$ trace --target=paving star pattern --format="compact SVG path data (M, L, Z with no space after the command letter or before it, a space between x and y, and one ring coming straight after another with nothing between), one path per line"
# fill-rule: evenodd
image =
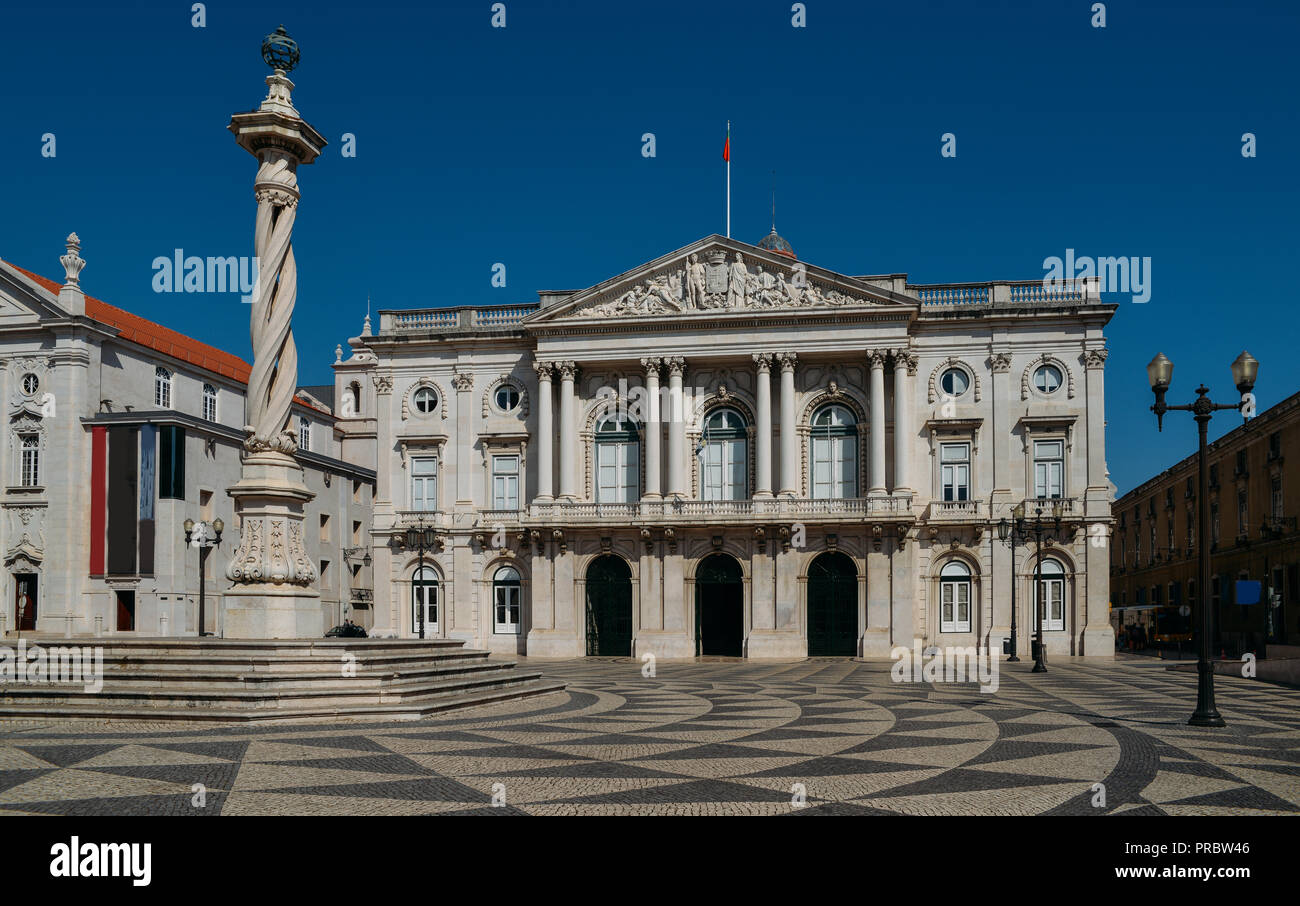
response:
M998 692L984 695L974 684L893 683L889 663L817 658L792 662L709 661L659 664L656 678L643 677L641 662L625 657L532 662L570 685L564 693L408 722L251 725L50 720L0 721L0 815L489 814L917 814L1300 814L1300 691L1233 678L1217 678L1218 704L1227 729L1197 729L1185 724L1195 702L1195 674L1168 672L1159 661L1122 657L1113 664L1058 658L1046 675L1029 674L1030 662L1002 666ZM1105 784L1105 806L1094 806L1096 783ZM195 783L204 787L203 805L196 805Z

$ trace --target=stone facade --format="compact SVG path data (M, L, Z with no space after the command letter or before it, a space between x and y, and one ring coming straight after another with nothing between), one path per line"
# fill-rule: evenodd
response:
M206 630L220 634L224 628L221 601L226 565L239 546L238 525L227 490L240 478L247 363L84 294L81 288L79 245L70 237L63 285L0 260L0 394L6 401L5 441L0 447L4 483L0 501L0 633L17 631L19 594L34 602L35 615L27 611L25 631L84 634L195 635L198 631L198 551L184 545L184 520L224 520L223 545L212 550L206 561ZM345 615L368 620L370 578L362 560L369 541L373 459L346 461L329 401L300 392L293 403L293 424L306 431L307 448L298 453L313 498L306 511L305 547L320 577L320 611L326 625L336 625ZM162 487L161 441L149 447L142 439L165 434L182 439L171 463L179 466L169 488ZM130 567L103 555L126 534L135 538ZM124 468L137 483L129 498L113 495ZM214 304L240 304L228 296ZM96 455L102 468L96 485Z
M539 304L380 312L379 329L349 340L353 355L335 365L343 443L378 447L374 527L376 632L413 636L423 611L427 632L504 652L546 656L612 653L683 657L734 650L750 657L796 657L825 650L876 657L913 642L998 646L1009 633L1011 582L1019 583L1021 638L1032 622L1033 551L1020 550L1013 579L1010 547L998 540L995 523L1022 502L1061 495L1066 532L1046 553L1061 568L1058 622L1046 634L1049 652L1109 657L1108 552L1087 543L1090 526L1109 526L1112 491L1104 462L1104 328L1114 311L1089 285L1048 290L1041 282L911 285L904 274L850 277L798 262L793 255L712 236L583 291L541 293ZM408 529L426 528L431 546L422 555Z

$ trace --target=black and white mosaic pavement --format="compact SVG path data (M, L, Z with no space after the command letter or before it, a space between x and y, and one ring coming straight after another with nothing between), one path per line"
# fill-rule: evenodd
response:
M1185 725L1195 703L1195 674L1168 672L1159 660L1124 658L1108 664L1057 658L1048 674L1030 674L1031 661L1002 666L999 690L990 696L973 685L893 683L888 663L819 659L780 663L732 661L659 664L655 678L644 677L639 660L591 658L567 661L526 661L569 683L565 693L411 722L253 725L159 724L49 720L0 723L0 815L459 814L1014 814L1300 814L1300 690L1220 677L1217 703L1229 726L1217 731Z

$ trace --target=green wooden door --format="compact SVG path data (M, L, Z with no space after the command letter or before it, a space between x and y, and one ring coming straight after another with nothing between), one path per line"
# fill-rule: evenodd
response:
M609 555L596 558L587 570L586 589L586 654L598 656L630 656L632 644L632 589L630 568L621 558Z
M702 561L696 573L696 655L743 657L744 620L743 613L743 580L740 566L732 557L716 553Z
M808 656L853 657L857 652L857 572L852 560L842 553L828 552L817 557L809 567L807 595Z

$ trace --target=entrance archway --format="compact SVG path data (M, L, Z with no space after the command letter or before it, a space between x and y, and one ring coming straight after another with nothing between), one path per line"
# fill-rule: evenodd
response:
M630 568L624 560L614 555L603 555L592 561L586 572L586 654L598 656L630 656L632 639L632 585Z
M744 618L743 613L743 578L740 566L734 558L723 554L713 554L704 559L697 568L695 581L696 655L741 657L743 653Z
M857 584L857 571L851 558L841 552L829 552L818 555L809 566L807 588L808 656L853 657L857 652Z

